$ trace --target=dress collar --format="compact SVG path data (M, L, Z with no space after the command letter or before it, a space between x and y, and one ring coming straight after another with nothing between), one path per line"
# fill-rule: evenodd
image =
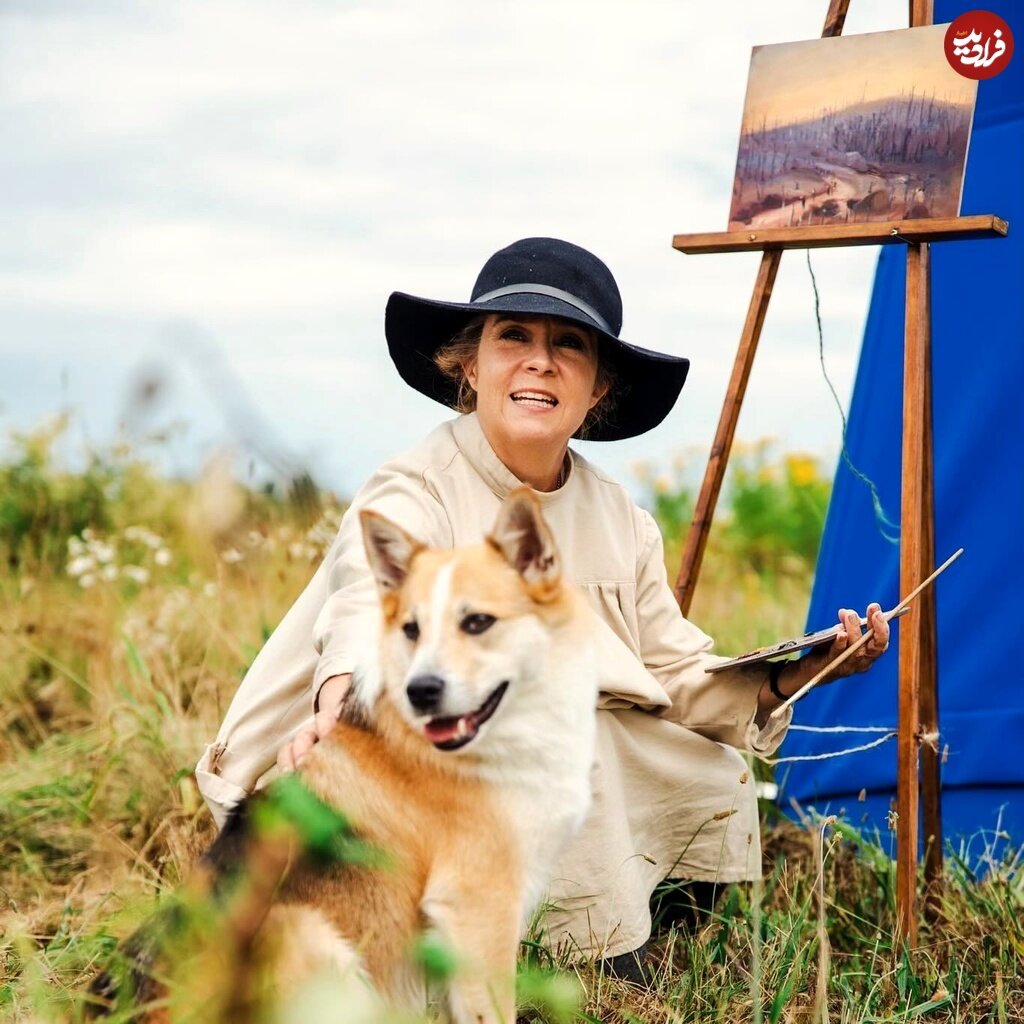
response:
M457 446L477 473L495 495L503 500L511 490L524 485L501 461L493 451L482 430L476 412L461 415L452 422L452 430ZM543 507L548 507L558 501L570 490L575 472L576 454L570 449L568 453L567 471L563 482L559 488L550 492L535 492Z

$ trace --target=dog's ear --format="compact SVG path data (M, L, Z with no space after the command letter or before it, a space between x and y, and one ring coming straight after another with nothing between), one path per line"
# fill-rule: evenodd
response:
M386 517L369 509L364 509L359 513L367 559L381 593L393 593L399 589L407 576L413 559L417 553L423 549L423 545Z
M553 536L543 517L539 500L529 488L523 487L512 491L500 508L495 526L487 539L523 578L533 599L542 602L551 600L559 593L561 582L561 566Z

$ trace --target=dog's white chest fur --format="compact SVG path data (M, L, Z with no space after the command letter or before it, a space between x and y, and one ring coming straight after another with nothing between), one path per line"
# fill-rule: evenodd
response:
M519 846L526 877L523 908L524 922L530 917L547 888L560 855L583 824L591 803L591 777L595 753L596 671L591 647L585 640L573 650L552 650L529 703L515 716L515 727L489 737L488 759L482 773L494 784L500 805L507 811L510 824L509 840Z

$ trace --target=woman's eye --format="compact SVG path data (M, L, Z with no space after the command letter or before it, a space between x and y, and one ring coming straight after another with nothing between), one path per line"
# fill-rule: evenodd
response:
M559 339L559 343L562 347L566 347L579 350L584 350L586 346L582 338L574 334L564 335Z
M482 633L491 627L496 621L496 617L485 613L473 613L465 617L460 624L460 628L469 635L477 635Z
M414 642L417 641L420 635L420 629L417 622L413 620L408 622L403 625L402 630L407 639Z
M527 337L524 330L517 328L508 328L501 333L501 338L516 341L524 341Z

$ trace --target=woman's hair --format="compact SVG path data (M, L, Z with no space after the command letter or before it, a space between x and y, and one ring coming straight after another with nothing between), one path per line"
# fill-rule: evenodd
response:
M444 376L456 383L456 398L453 406L459 413L469 413L476 409L476 393L470 385L465 369L476 357L484 323L486 319L485 315L478 315L469 320L453 337L448 343L440 347L433 356L433 360Z
M460 413L473 412L476 407L477 396L470 384L465 369L476 357L486 316L481 314L467 322L453 337L450 342L440 347L434 355L433 361L444 375L456 384L456 397L453 406ZM594 428L608 420L614 408L619 381L616 373L607 360L602 358L599 346L596 384L607 388L605 394L587 414L575 436L585 440Z

